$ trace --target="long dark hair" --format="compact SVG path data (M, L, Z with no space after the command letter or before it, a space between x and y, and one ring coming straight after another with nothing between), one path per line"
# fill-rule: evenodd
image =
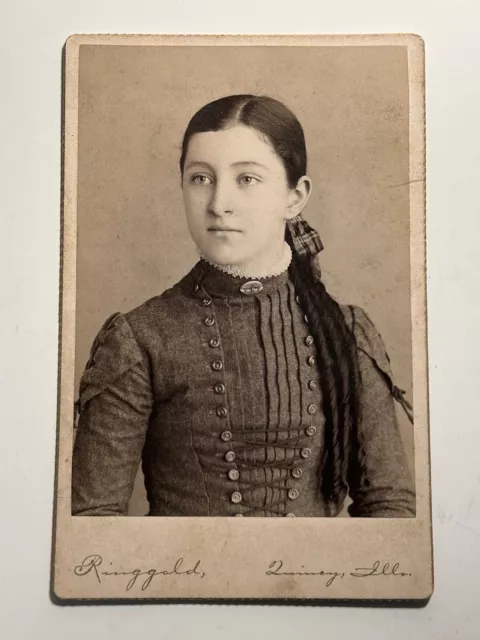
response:
M292 261L289 268L290 276L304 311L308 317L310 329L315 340L325 419L325 439L324 462L320 467L322 493L327 501L338 506L344 502L351 474L359 475L363 456L360 437L360 391L361 383L358 365L355 338L338 303L328 294L323 283L313 271L310 259L302 256L297 252L287 227L285 238L292 250ZM189 141L195 133L221 130L238 123L251 127L264 134L284 164L289 187L294 188L307 171L307 155L303 128L294 114L281 102L270 97L241 94L223 97L204 106L191 118L183 138L180 165L182 177Z

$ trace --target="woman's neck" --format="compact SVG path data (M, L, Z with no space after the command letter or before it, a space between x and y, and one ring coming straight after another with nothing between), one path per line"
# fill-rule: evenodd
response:
M279 275L287 270L291 262L292 256L290 247L285 241L282 255L280 259L268 261L263 260L261 264L252 264L244 267L236 265L220 265L212 261L200 253L201 258L216 268L234 277L262 279L273 277Z

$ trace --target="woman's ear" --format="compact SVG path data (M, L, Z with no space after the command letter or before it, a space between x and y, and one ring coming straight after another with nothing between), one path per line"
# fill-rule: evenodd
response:
M289 190L289 202L287 208L285 219L287 220L293 218L302 212L308 202L312 189L312 180L306 175L300 178L295 188Z

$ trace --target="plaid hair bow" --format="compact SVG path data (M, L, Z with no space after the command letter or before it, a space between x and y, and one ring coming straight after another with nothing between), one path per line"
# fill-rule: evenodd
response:
M317 231L309 225L309 223L303 218L301 214L300 214L287 221L287 227L291 237L295 249L298 254L302 256L314 256L323 250L324 246Z

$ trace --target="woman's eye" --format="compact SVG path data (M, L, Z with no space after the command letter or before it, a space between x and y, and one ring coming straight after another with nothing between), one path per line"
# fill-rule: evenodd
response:
M192 176L191 180L194 184L203 185L208 183L208 181L211 181L209 177L204 175L196 175Z
M257 181L258 183L258 179L252 176L250 176L246 175L239 178L239 181L240 183L248 186L256 183Z

